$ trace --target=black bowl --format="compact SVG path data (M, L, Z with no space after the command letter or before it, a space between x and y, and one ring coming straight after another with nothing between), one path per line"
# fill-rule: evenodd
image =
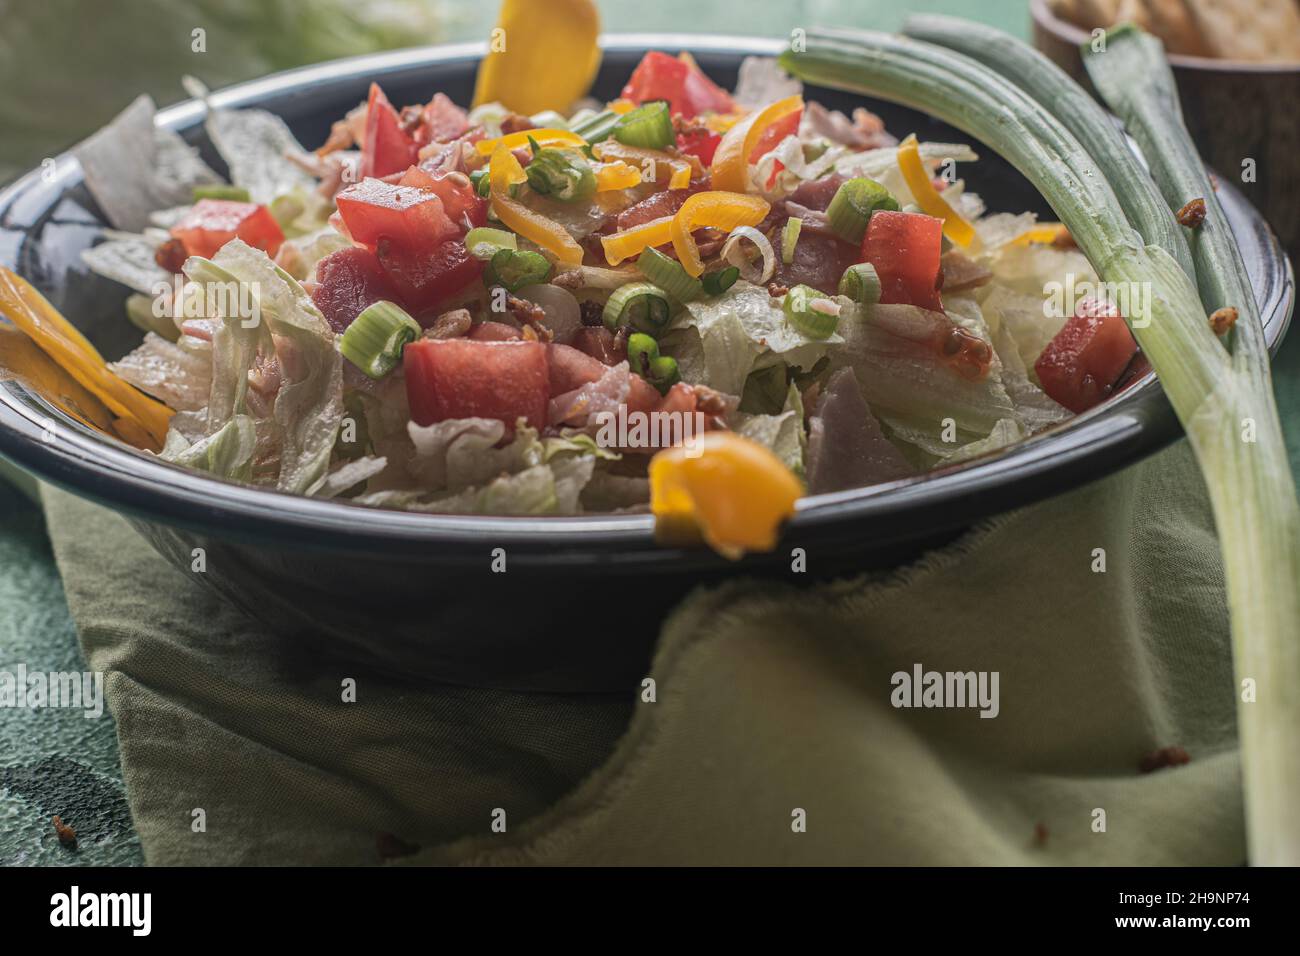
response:
M897 564L951 539L977 519L1071 489L1152 453L1180 435L1179 426L1155 378L1148 376L1104 405L992 457L900 482L803 500L776 553L729 563L709 553L656 547L649 515L534 519L444 516L379 511L225 483L171 466L88 431L13 381L0 383L0 453L34 474L126 514L156 549L189 573L194 548L205 548L207 571L197 576L285 638L306 639L313 648L412 678L534 689L607 691L629 688L644 674L663 614L692 587L741 574L772 575L800 583ZM59 157L51 182L31 173L0 193L0 261L32 281L107 354L116 358L138 343L138 332L123 319L124 288L86 273L78 254L96 240L103 219L84 188L75 159ZM369 81L379 79L395 103L423 101L436 89L467 103L482 46L466 45L404 51L305 68L233 87L212 97L221 106L262 106L282 116L306 145L322 142L332 121L364 98ZM1265 223L1225 181L1220 196L1244 255L1273 347L1283 336L1294 300L1291 268ZM695 36L608 38L595 94L612 98L645 49L689 50L716 81L731 86L743 55L777 53L777 44L749 39ZM971 180L994 210L1050 212L1026 180L986 147ZM892 129L939 141L967 141L971 138L913 110L867 101ZM204 147L209 162L220 164L204 143L199 104L187 102L161 112L158 120ZM850 110L861 98L817 88L810 93L828 106ZM805 548L808 572L792 574L790 550ZM57 441L42 442L43 422L59 421ZM492 571L495 549L504 549L506 573Z

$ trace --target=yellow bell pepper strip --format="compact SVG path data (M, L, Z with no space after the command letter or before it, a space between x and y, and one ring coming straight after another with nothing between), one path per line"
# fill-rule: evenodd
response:
M897 155L898 166L908 187L917 203L926 214L943 220L943 233L953 242L963 247L969 247L976 238L975 230L942 196L934 187L931 177L920 156L918 141L914 134L907 137L899 147Z
M693 446L680 446L656 452L649 465L651 510L656 519L656 538L666 544L679 544L696 532L719 554L734 560L751 551L772 551L776 546L781 524L795 512L795 504L804 492L801 482L768 448L730 432L718 431L698 436Z
M691 233L695 228L710 227L728 232L740 226L755 226L766 217L771 205L760 197L720 191L709 191L694 194L687 199L673 218L670 232L673 245L682 266L691 276L698 277L705 271L697 246Z
M525 130L492 139L482 140L474 145L481 156L490 156L498 146L503 145L512 150L530 145L530 139L537 142L540 146L560 146L581 147L586 145L585 139L567 130L545 128Z
M714 155L711 167L711 184L714 189L742 193L750 192L749 157L764 129L783 117L803 108L802 96L794 95L772 103L730 127L722 138Z
M616 266L625 260L638 255L649 247L662 245L671 241L671 228L674 218L670 216L652 220L626 230L602 237L601 242L609 265Z
M94 347L31 285L7 269L0 267L0 310L78 383L102 402L114 416L137 425L153 451L162 447L173 411L165 405L143 394L114 374Z
M561 225L545 217L510 197L510 187L526 180L526 175L508 146L501 143L492 154L489 169L490 199L494 214L505 226L554 254L560 262L573 265L582 264L583 250Z
M622 161L596 164L593 168L597 186L597 192L606 192L630 188L640 184L642 180L641 173L635 168Z
M613 141L604 141L593 146L593 151L600 159L608 161L623 161L642 170L654 169L656 181L665 170L670 174L669 189L682 189L688 187L693 173L696 168L688 158L672 156L662 151L629 146ZM703 169L699 167L701 174Z
M503 0L497 26L489 42L489 51L480 64L475 89L474 106L497 101L516 113L531 115L547 110L566 111L587 92L602 58L598 44L599 17L594 0Z
M56 363L23 332L6 322L0 322L0 380L16 380L86 426L112 434L114 417L97 397L82 386L65 370Z
M637 104L633 103L632 101L620 98L607 103L605 108L619 115L623 115L636 108Z

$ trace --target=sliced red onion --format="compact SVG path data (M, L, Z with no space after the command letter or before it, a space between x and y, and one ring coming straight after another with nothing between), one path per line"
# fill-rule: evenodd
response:
M721 257L740 270L740 276L747 281L756 284L766 284L773 276L776 266L776 255L772 245L768 238L756 229L749 226L741 226L732 230L721 250ZM753 261L746 257L740 246L741 239L747 239L757 247L762 257L762 271L757 270Z

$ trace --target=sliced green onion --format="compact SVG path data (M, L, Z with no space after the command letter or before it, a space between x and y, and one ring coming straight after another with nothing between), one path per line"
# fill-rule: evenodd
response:
M827 209L828 222L832 230L841 238L853 244L860 244L872 213L878 209L899 211L899 204L883 185L864 176L848 180L840 186Z
M797 330L806 336L817 339L829 338L837 330L839 307L826 294L806 285L796 285L788 291L783 303L783 310L789 322Z
M782 250L781 254L783 263L789 265L793 263L794 254L803 223L802 218L792 217L787 220L782 233Z
M595 194L597 186L594 171L582 154L575 150L548 147L538 150L525 170L529 185L533 191L557 200L568 202L588 199Z
M634 333L628 337L627 348L628 361L632 372L643 377L658 389L661 394L665 393L675 384L680 381L680 374L676 360L671 357L660 355L658 341L648 334Z
M650 282L625 284L611 295L604 308L602 318L606 327L615 332L624 327L643 333L656 334L668 325L672 310L667 294L659 287Z
M511 232L490 227L476 227L467 233L464 240L465 247L471 256L482 261L490 261L501 249L517 250L517 236Z
M849 267L842 276L838 288L839 293L860 304L874 305L879 302L882 290L881 284L876 268L869 262L855 264Z
M700 281L706 294L715 297L723 294L733 286L739 277L740 271L736 266L729 266L721 270L707 273L701 277Z
M469 177L477 195L484 198L490 196L490 188L489 171L487 167L471 172Z
M661 101L653 101L632 110L620 117L612 132L613 137L619 142L632 147L655 149L663 149L675 143L675 136L670 112L667 104Z
M1191 277L1193 270L1186 238L1169 212L1155 183L1147 176L1131 177L1133 155L1127 140L1094 98L1045 55L994 28L960 18L929 15L908 16L903 30L907 35L948 48L972 58L1013 82L1047 109L1087 148L1109 183L1126 182L1128 187L1117 192L1117 197L1128 218L1147 242L1168 250Z
M679 302L688 302L700 298L704 291L701 280L689 275L679 262L665 255L652 247L647 247L639 256L636 263L637 267L647 278L650 282L658 286Z
M390 373L401 359L405 345L415 340L422 333L419 324L397 304L381 300L364 309L347 328L339 340L339 352L372 379L379 379Z
M595 143L606 139L611 135L621 119L620 115L611 110L604 110L572 126L569 130L589 143Z
M1250 291L1236 255L1179 255L1176 239L1166 248L1156 236L1169 233L1168 223L1156 225L1152 191L1147 165L1134 156L1110 176L1082 143L1094 148L1109 135L1109 118L1092 110L1064 119L1087 96L1062 77L1056 78L1072 95L1043 101L974 60L934 45L879 33L809 30L803 50L781 54L780 65L806 82L878 96L931 114L998 150L1038 189L1106 283L1122 288L1143 288L1151 306L1147 316L1126 315L1141 348L1149 358L1197 456L1211 498L1227 578L1235 667L1239 678L1265 676L1273 691L1248 704L1237 697L1250 862L1259 865L1300 864L1300 736L1300 694L1286 692L1300 683L1300 509L1268 376L1261 329L1244 330L1232 355L1209 329L1206 307L1181 260L1196 263L1203 294L1210 299L1217 281L1202 270L1235 271L1245 298L1231 304L1249 310ZM1178 111L1176 86L1158 44L1131 26L1108 32L1105 52L1084 53L1095 84L1136 135L1169 203L1193 170L1207 204L1212 194ZM1253 424L1255 441L1242 440L1246 420ZM1259 321L1246 310L1237 325Z
M305 205L299 196L291 194L285 194L277 197L271 202L268 208L272 216L282 228L287 228L305 212Z
M484 275L485 282L489 285L500 285L512 293L526 286L545 282L549 277L552 265L542 254L531 251L519 251L508 248L500 248L490 259Z
M206 199L225 200L243 202L251 202L251 197L247 189L229 184L205 184L194 186L192 193L194 202Z

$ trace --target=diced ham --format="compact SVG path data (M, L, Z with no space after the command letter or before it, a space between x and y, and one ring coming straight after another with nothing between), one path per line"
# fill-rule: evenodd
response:
M827 382L809 424L809 443L807 477L809 493L816 494L845 490L910 476L915 472L898 449L889 442L863 398L854 371L849 367L834 373Z

